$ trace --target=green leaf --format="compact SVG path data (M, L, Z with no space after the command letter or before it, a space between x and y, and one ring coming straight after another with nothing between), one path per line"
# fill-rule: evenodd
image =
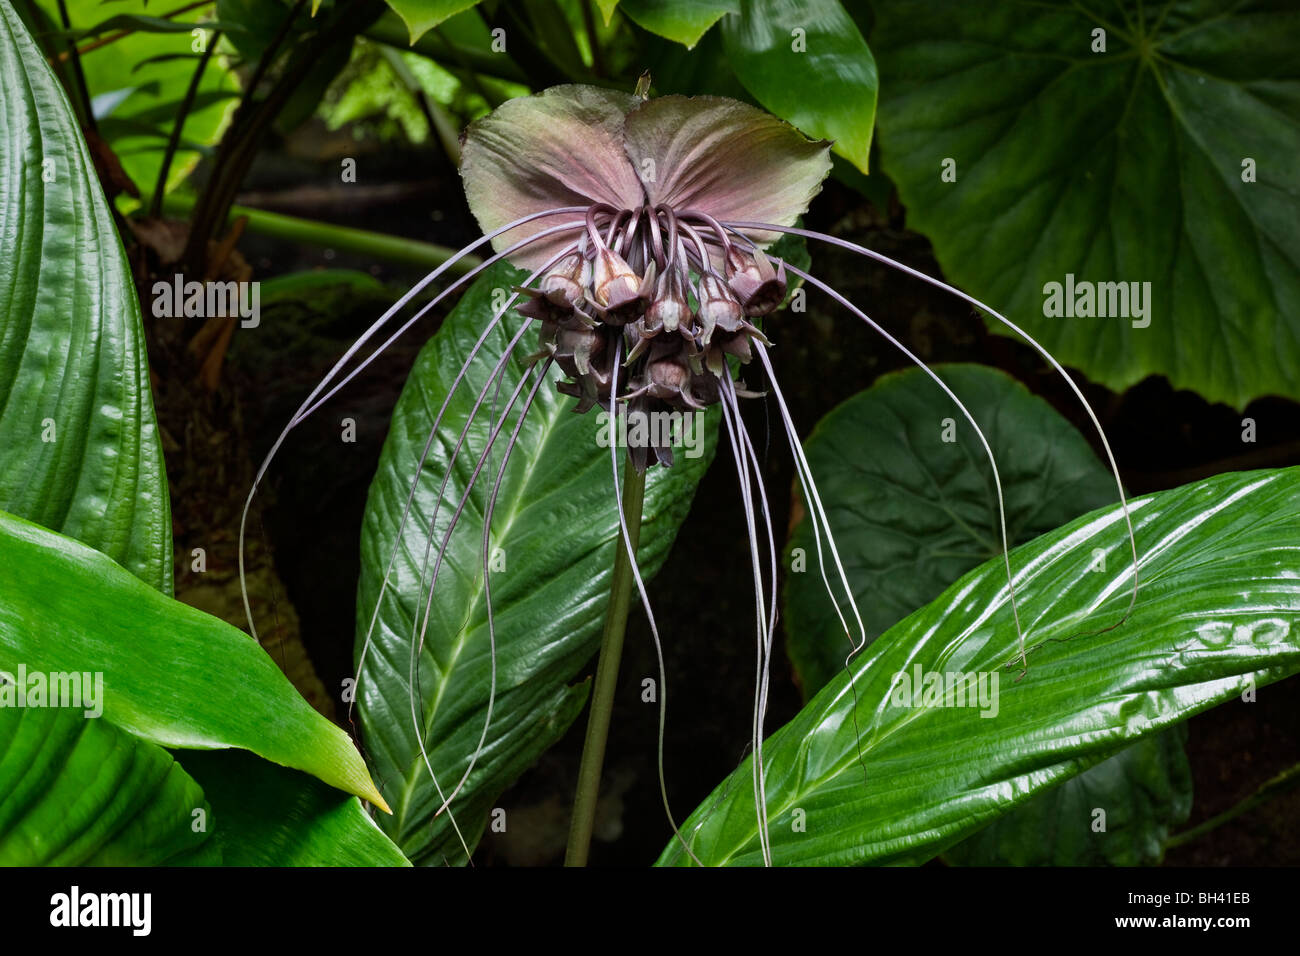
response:
M761 105L811 136L835 141L832 150L866 174L875 118L878 82L875 62L864 38L838 0L740 0L740 13L722 20L723 44L735 75Z
M387 0L388 5L402 20L410 32L410 42L413 46L423 35L453 16L477 5L478 0Z
M91 95L156 81L158 93L134 93L114 115L117 119L144 119L151 110L168 100L174 100L187 89L196 64L182 60L157 60L161 55L193 52L192 24L182 33L135 32L83 55L80 59ZM231 96L240 90L233 73L221 67L219 57L214 57L201 80L195 108L187 115L183 129L183 141L210 146L218 141L236 105ZM105 135L125 171L142 193L152 193L161 167L161 152L140 150L141 136L123 127L117 135ZM66 0L73 28L91 26L103 18L104 8L100 0ZM180 150L168 173L168 190L186 179L201 157L195 152ZM149 15L146 0L113 0L112 11L125 15ZM39 5L59 23L57 0L39 0ZM168 130L176 115L175 104L158 119ZM209 23L201 25L211 40ZM153 59L148 66L141 62ZM215 98L221 92L228 96Z
M1192 807L1191 772L1185 752L1186 724L1179 724L1167 731L1144 738L1060 786L1048 790L944 853L945 861L955 865L1075 866L1080 865L1138 866L1159 864L1171 829L1186 820ZM1100 833L1094 829L1099 819L1105 826Z
M220 862L220 850L204 831L192 827L194 810L208 811L203 792L165 750L122 731L106 720L83 717L82 710L51 707L0 707L0 866L80 866L167 865Z
M614 12L618 6L619 0L595 0L595 4L600 11L605 25L608 26L611 22Z
M960 575L1002 554L995 488L985 452L973 428L947 396L919 368L888 374L826 415L804 446L870 639L937 596ZM996 821L977 837L952 849L949 855L968 863L1136 864L1158 860L1170 826L1185 819L1191 805L1190 776L1179 737L1158 736L1126 750ZM1117 497L1113 477L1073 426L1011 376L977 364L935 367L980 424L1000 468L1011 545L1025 542ZM784 596L788 649L806 700L843 669L849 645L816 567L788 576ZM791 555L816 562L811 522L803 520L791 536ZM1092 817L1073 815L1078 808L1110 807L1104 839L1091 831ZM854 621L848 600L837 601L846 621Z
M693 48L713 25L726 14L739 12L741 0L622 0L620 8L631 20L644 29L684 45L688 48Z
M869 641L935 597L967 571L1002 554L995 487L986 454L977 434L955 405L919 368L886 375L830 412L818 424L804 445ZM934 369L967 406L989 443L999 467L1011 545L1028 542L1087 511L1118 501L1114 479L1077 430L1048 404L1005 373L979 365L940 365ZM836 605L853 628L852 608L832 576L837 599L833 604L818 568L812 522L803 519L791 537L790 550L808 564L806 572L789 574L784 591L787 649L807 700L843 669L851 645L836 615ZM827 555L827 577L835 571Z
M79 539L110 556L156 588L170 594L172 581L171 524L168 492L152 403L138 299L113 221L67 99L10 5L0 6L0 81L7 92L0 101L0 234L4 234L6 266L0 276L0 436L0 507Z
M22 666L30 672L100 672L104 687L103 720L157 745L203 749L238 747L285 766L303 770L330 784L383 805L359 755L346 734L310 707L256 642L226 623L158 593L96 550L0 511L0 650L0 668L14 674Z
M1293 67L1300 40L1300 10L1289 0L1175 0L1162 4L1048 2L1012 5L988 0L952 5L887 0L877 3L872 45L888 83L880 112L881 152L914 228L930 236L947 278L1022 325L1061 361L1118 392L1152 373L1236 407L1266 393L1300 398L1300 193L1300 78ZM1141 311L1106 293L1108 317L1083 317L1056 304L1049 283L1065 285L1068 276L1081 282L1150 283ZM1095 31L1104 31L1105 52L1092 52ZM955 162L955 183L941 176L947 160Z
M924 861L1042 791L1085 770L1124 746L1260 685L1300 672L1300 565L1294 535L1300 516L1300 469L1227 474L1132 502L1140 563L1140 590L1134 611L1120 624L1130 597L1129 542L1121 512L1114 507L1089 514L1012 552L1021 616L1028 626L1029 664L1023 677L1004 667L1017 651L1001 560L986 562L880 637L852 663L853 683L840 674L764 746L773 861L782 864L914 863ZM729 777L682 826L698 856L707 864L750 865L761 862L748 764ZM988 707L942 706L904 696L900 674L912 679L919 666L921 675L979 674ZM690 862L677 846L669 845L660 863ZM1092 571L1099 550L1107 570Z
M574 400L555 391L559 373L553 369L525 419L494 512L492 544L505 566L490 576L496 635L497 686L491 726L473 772L450 809L471 847L482 829L496 797L565 731L584 705L587 685L567 686L595 652L607 599L618 524L611 452L598 446L598 413L573 414ZM395 814L378 822L415 864L465 859L446 813L432 817L441 803L419 753L411 712L409 672L413 620L423 601L417 591L430 521L448 459L477 393L521 320L512 314L486 341L450 406L420 483L374 636L358 679L358 699L367 754ZM481 554L484 504L502 460L506 429L491 467L480 476L439 576L419 672L420 716L431 766L446 794L461 780L483 732L491 673ZM492 314L499 292L521 282L526 274L499 265L477 280L418 357L395 411L369 498L362 530L362 572L358 600L358 655L368 628L418 458L450 384ZM689 507L696 483L712 457L717 419L709 416L700 458L683 456L671 469L653 468L648 479L639 561L646 579L660 566ZM454 467L437 521L436 550L486 441L490 394ZM497 408L501 408L526 369L523 356L535 349L536 332L528 331L508 366Z
M111 31L125 31L135 33L184 33L188 34L197 29L207 30L238 31L242 29L240 24L231 22L209 21L201 23L180 21L139 14L117 14L99 22L91 27L72 31L72 37L78 40L97 37Z
M242 751L187 751L177 755L185 770L201 784L212 808L207 824L227 866L407 866L411 865L371 819L357 797L340 792L307 775L268 762Z

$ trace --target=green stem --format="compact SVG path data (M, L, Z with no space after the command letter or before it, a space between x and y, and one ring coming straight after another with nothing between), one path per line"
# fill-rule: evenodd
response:
M1300 763L1280 773L1260 786L1255 793L1223 812L1186 831L1169 838L1166 843L1166 849L1182 845L1198 838L1240 815L1266 802L1271 799L1300 785Z
M604 758L633 586L633 577L631 561L620 531L617 539L610 594L592 695L591 707L581 763L565 860L565 866L585 866L588 858ZM622 507L627 523L628 536L634 554L639 544L646 474L637 471L629 460L626 466L622 494Z
M97 132L97 125L93 112L92 102L75 41L70 38L67 41L70 61L76 82L76 90L70 92L79 97L84 128L91 132ZM58 9L64 30L70 32L72 28L65 0L58 0Z
M214 31L208 36L206 46L194 71L187 91L180 105L168 139L149 211L150 217L160 218L171 165L182 135L182 130L198 91L200 83L213 52L221 36L220 31Z
M360 254L389 262L430 268L440 265L455 254L456 250L444 246L237 205L231 205L229 215L234 218L247 217L247 229L260 235ZM163 211L172 218L185 218L194 210L197 200L193 195L172 192L163 199ZM447 271L451 274L463 274L483 263L479 256L466 255Z

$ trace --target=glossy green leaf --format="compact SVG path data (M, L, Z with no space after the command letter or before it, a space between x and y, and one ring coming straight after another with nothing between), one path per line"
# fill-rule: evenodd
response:
M165 137L177 113L175 103L158 118L150 119L154 108L179 98L189 85L196 63L184 60L157 60L140 67L142 61L168 54L194 52L195 39L191 27L184 32L170 33L134 32L81 56L81 63L91 95L157 82L157 92L138 92L126 100L113 116L118 119L145 121L157 126ZM199 87L200 96L184 123L182 139L185 143L209 146L217 142L236 104L230 96L239 92L234 74L222 68L218 56L210 62ZM161 166L160 139L122 125L104 136L140 192L147 194L153 192ZM125 16L148 16L158 14L157 4L147 4L145 0L115 0L108 8L98 0L66 0L72 28L89 28L104 19L106 11ZM187 177L200 158L199 154L182 147L169 170L168 189L174 187ZM38 0L40 6L58 23L57 0ZM211 36L205 23L205 42Z
M162 747L139 739L103 719L86 718L83 709L0 705L0 866L79 866L168 865L221 862L220 850L205 831L194 829L195 811L209 812L202 790Z
M426 33L453 16L477 5L478 0L387 0L388 5L403 21L410 33L410 43L414 44Z
M879 112L882 158L908 211L908 225L930 237L947 278L1022 325L1063 363L1118 391L1152 374L1238 408L1260 394L1300 397L1300 191L1300 81L1294 66L1300 42L1300 9L1290 0L1177 0L1153 5L1112 0L1087 4L1062 0L1017 5L988 0L959 4L886 0L873 5L878 19L870 41L888 82Z
M635 23L648 31L693 48L713 25L726 14L739 12L741 0L620 0L619 9Z
M1253 688L1300 672L1300 469L1227 474L1132 502L1140 560L1140 590L1135 609L1121 625L1130 594L1129 544L1121 512L1114 507L1091 513L1012 552L1020 610L1031 650L1026 674L1005 667L1017 652L1002 561L986 562L881 636L853 661L852 676L840 674L764 746L773 861L780 864L916 863L928 859L1044 790L1071 778L1126 745ZM705 864L752 865L761 862L748 762L709 796L681 828ZM955 697L926 701L926 674L950 682L948 675L975 674L985 695L974 708ZM690 862L677 846L669 845L660 862ZM913 699L901 678L915 681L924 693Z
M722 20L722 33L727 56L735 75L761 105L811 136L834 141L833 151L866 173L875 119L878 80L875 62L865 40L839 0L740 0L740 13Z
M186 771L200 783L211 806L207 824L227 866L409 866L409 862L375 824L357 798L325 785L311 776L276 765L240 750L220 751L184 751L176 755Z
M1186 725L1181 723L1167 731L1144 738L1060 786L1047 790L944 853L944 860L953 865L1075 866L1080 865L1138 866L1159 864L1172 829L1187 820L1192 807L1191 772L1185 751Z
M493 517L494 570L489 581L496 629L497 693L485 746L451 811L472 848L497 796L567 729L586 701L587 685L568 686L595 652L607 598L618 525L610 450L598 446L598 413L573 414L574 401L546 382L539 391L509 462ZM474 400L521 319L511 315L508 334L498 329L489 336L451 404L426 466L357 687L367 755L394 815L378 822L417 865L465 859L447 814L432 817L441 802L418 750L411 711L409 674L413 619L423 603L417 592L433 508L449 457ZM484 506L504 453L498 451L495 468L481 474L438 579L419 672L419 716L431 765L445 794L461 779L483 732L492 671L481 555ZM417 360L397 405L371 490L362 530L362 573L358 601L358 653L368 628L420 452L448 388L488 321L500 293L526 278L526 273L498 266L475 282ZM649 472L639 560L647 579L660 566L689 508L695 485L712 455L717 419L710 417L700 458L679 457L676 466ZM489 397L454 468L436 525L439 543L487 440ZM501 409L524 370L524 356L536 349L536 332L528 331L508 366L498 405Z
M0 511L0 655L0 669L13 673L23 666L30 672L100 672L105 690L102 720L145 740L167 747L207 749L238 747L285 766L303 770L340 789L382 803L349 736L310 707L256 642L226 623L158 593L96 550Z
M935 597L967 571L1002 554L995 487L987 457L975 431L956 406L922 370L912 368L885 376L826 415L805 442L805 450L870 640ZM1022 544L1088 511L1118 500L1114 479L1076 429L1045 402L1005 373L979 365L943 365L934 368L978 421L999 466L1011 545ZM843 669L850 646L835 609L852 623L852 609L836 582L837 601L833 604L818 569L812 523L804 517L791 537L789 548L807 570L788 575L784 592L787 647L807 700Z
M10 5L0 6L0 80L7 92L0 101L0 235L4 236L6 266L0 273L0 466L0 506L98 548L158 589L170 594L172 577L171 528L168 492L152 403L138 300L118 235L66 97Z
M973 428L948 397L919 368L887 375L828 414L804 444L870 640L938 595L960 575L1002 554L995 488L985 452ZM975 838L978 845L960 844L949 853L964 862L1112 863L1134 865L1158 860L1171 825L1183 821L1191 805L1190 776L1179 738L1161 735L1127 749L999 819ZM983 365L948 365L934 368L979 422L999 465L1011 544L1026 542L1116 498L1113 477L1072 425L1013 378ZM784 592L787 646L806 700L843 669L849 645L817 568L811 522L803 520L792 535L789 554L809 563L804 572L789 574ZM1078 806L1113 808L1103 839L1091 831L1092 820L1071 815ZM840 597L840 611L852 622L851 605Z

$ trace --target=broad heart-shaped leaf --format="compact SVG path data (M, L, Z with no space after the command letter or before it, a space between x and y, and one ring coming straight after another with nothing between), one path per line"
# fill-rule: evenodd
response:
M226 866L407 866L411 865L371 819L357 797L345 794L306 774L270 763L242 750L184 751L176 754L184 769L200 783L211 806L207 824Z
M739 12L741 0L620 0L619 9L638 25L651 32L684 45L688 48L693 48L713 25L726 14Z
M104 687L102 720L145 740L167 747L206 749L243 748L282 765L303 770L333 786L383 804L358 753L345 733L309 706L256 641L226 623L156 592L98 551L0 511L0 670L10 673L101 673Z
M1065 364L1118 391L1151 374L1239 407L1260 394L1300 397L1300 191L1300 80L1295 67L1300 41L1300 10L1292 0L1176 0L1166 3L1053 0L1025 5L979 0L959 4L882 0L870 42L888 82L880 109L881 157L908 209L909 225L930 237L948 279L1019 323ZM1057 315L1048 284L1074 282L1074 308ZM1102 282L1138 283L1142 310L1122 301L1119 288L1100 288ZM1091 297L1094 316L1104 298L1108 317L1079 317ZM1091 52L1104 36L1105 52Z
M203 792L163 748L138 738L103 719L86 718L84 709L14 706L13 702L0 708L0 866L95 866L209 864L222 862L219 848L206 831L192 827L196 812L209 812Z
M887 375L831 412L817 426L805 444L869 640L934 598L963 573L1002 553L995 488L985 452L973 428L936 384L918 368ZM1190 774L1179 736L1170 731L1129 748L995 821L972 841L953 847L948 858L965 862L1110 863L1128 865L1158 861L1171 824L1184 821L1191 805ZM1012 546L1029 540L1117 497L1113 477L1073 426L1011 376L979 365L942 365L934 368L979 422L999 466ZM788 576L784 594L787 643L806 700L843 668L849 646L816 564L811 522L804 519L792 534L790 557L814 565ZM1093 817L1073 815L1079 806L1109 808L1104 835L1092 831ZM838 600L846 620L854 621L847 600Z
M496 696L484 749L450 811L472 848L498 795L568 728L585 703L587 684L568 685L597 649L619 528L610 448L599 446L601 414L574 414L575 401L555 390L560 373L553 368L526 417L494 509L490 585L496 636ZM486 340L449 408L423 473L370 648L358 675L358 699L366 749L381 790L393 805L393 816L378 822L416 864L465 860L447 813L432 817L441 802L420 755L411 714L409 667L421 569L440 482L474 400L522 320L512 313ZM438 578L419 671L419 714L430 764L445 794L455 787L476 751L484 726L492 672L481 556L486 497L494 482L516 415L499 438L493 467L481 473ZM498 266L478 279L422 351L398 402L370 494L362 530L362 571L358 600L358 656L362 649L420 452L450 384L507 291L527 274ZM696 456L678 447L674 467L649 470L638 561L646 579L660 566L689 508L696 483L714 454L717 418L707 415ZM452 472L436 525L434 555L487 440L491 390ZM496 405L500 410L525 371L525 358L537 345L531 328L514 352Z
M1117 506L1092 513L1013 551L1011 560L1031 650L1026 674L1005 667L1017 650L1001 560L986 562L880 637L852 663L852 676L839 675L764 746L773 861L779 864L915 863L928 859L1047 788L1063 782L1125 746L1254 687L1300 672L1300 469L1227 474L1132 502L1140 560L1138 601L1122 625L1131 582L1126 527ZM722 784L680 828L705 864L760 864L750 767L746 763ZM969 693L926 697L927 677L954 684L960 674L980 681ZM691 862L677 845L668 846L660 863ZM1105 557L1105 571L1094 571L1097 550Z
M152 403L138 301L117 232L66 97L9 3L0 7L0 138L0 233L3 237L5 266L0 272L0 489L0 507L85 542L110 556L159 590L172 592L171 525L168 492Z
M387 0L388 5L404 22L410 33L410 41L412 45L426 33L454 15L476 6L479 0Z
M740 0L740 13L722 19L723 45L733 71L747 90L766 108L811 136L834 141L833 150L866 174L875 117L878 81L874 59L858 28L838 0Z
M194 52L195 38L190 31L182 33L133 32L112 43L86 53L80 60L92 96L132 88L133 92L113 113L103 132L128 175L142 193L152 194L159 174L167 136L197 64L195 60L180 59L156 61L135 69L142 61L169 54ZM195 108L185 117L182 144L213 145L217 142L234 108L238 85L233 72L223 68L218 58L212 58L201 81ZM107 6L99 0L66 0L73 29L90 28L110 15L158 15L158 4L142 0L116 0ZM184 180L201 158L197 151L182 145L169 171L168 189ZM43 10L59 23L57 0L37 0Z
M804 445L869 641L935 597L965 572L1002 554L995 487L985 451L970 423L930 378L915 368L882 376L874 385L832 410L817 425ZM968 407L993 450L1002 484L1010 543L1015 546L1056 528L1083 513L1118 500L1114 479L1077 430L1046 403L1005 373L980 365L939 365L934 370ZM812 523L805 516L791 536L788 566L803 569L788 575L784 592L788 649L806 700L840 672L851 648L819 570ZM856 624L827 552L826 568L841 613L853 629Z
M1185 751L1186 725L1181 723L1163 732L1146 737L1060 786L1047 790L944 853L945 862L956 865L1072 866L1077 865L1151 866L1161 860L1171 828L1186 821L1192 807L1191 774Z

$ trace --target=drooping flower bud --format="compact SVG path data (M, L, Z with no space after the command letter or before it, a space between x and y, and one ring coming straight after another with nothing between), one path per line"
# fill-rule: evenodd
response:
M563 321L572 313L572 309L557 305L538 290L517 286L511 290L524 297L525 301L515 306L515 310L520 314L532 319L544 322L558 323Z
M606 319L618 325L635 319L642 310L648 290L642 280L621 256L603 245L596 255L593 272L593 299L596 305L607 313Z
M585 288L589 267L583 256L575 250L562 258L551 271L544 276L539 284L539 290L552 304L564 309L576 309L581 305L585 297Z
M654 295L646 312L644 323L647 334L654 335L661 330L671 333L681 329L690 329L692 316L686 290L686 280L683 269L675 268L667 271L659 278Z
M752 254L743 251L733 245L727 257L727 268L728 282L742 305L746 316L759 316L768 314L779 306L784 300L787 288L784 262L780 262L777 269L773 269L770 261L761 250L754 250Z
M711 273L702 276L699 285L699 317L703 331L702 341L706 346L710 341L716 328L726 332L735 332L741 329L743 321L743 312L740 302L725 281L718 275Z
M605 348L605 337L600 331L583 328L561 328L556 335L555 352L557 363L568 374L575 377L592 374L591 360L601 355Z

